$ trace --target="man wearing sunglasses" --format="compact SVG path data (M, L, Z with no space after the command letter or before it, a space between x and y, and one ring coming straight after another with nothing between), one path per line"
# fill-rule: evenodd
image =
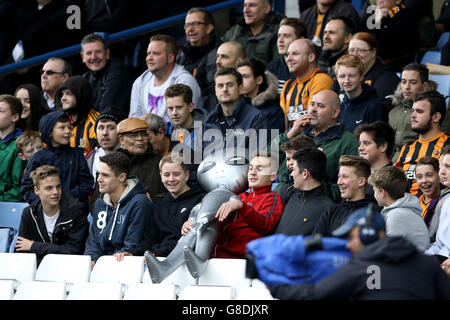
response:
M57 90L59 89L64 82L66 80L71 76L72 70L71 72L72 67L69 63L62 59L53 57L53 58L48 59L40 71L41 78L42 98L44 105L51 111L55 110L55 99Z

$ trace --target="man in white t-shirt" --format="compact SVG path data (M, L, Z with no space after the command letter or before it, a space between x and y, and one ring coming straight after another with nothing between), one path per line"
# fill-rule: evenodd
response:
M67 194L62 193L59 171L55 166L43 165L32 171L30 175L33 181L35 193L39 196L39 200L24 209L22 214L18 237L15 248L16 252L28 252L36 254L38 265L46 254L83 254L86 238L87 240L89 224L87 220L88 210L87 205L79 200Z
M159 34L151 37L149 45L147 49L146 63L148 68L144 73L135 80L132 87L129 117L133 117L138 118L147 113L152 113L162 117L166 123L170 120L167 110L164 95L165 90L171 85L181 83L190 87L193 92L193 102L196 107L203 107L201 104L201 90L195 78L182 66L175 63L177 49L174 39L167 35Z

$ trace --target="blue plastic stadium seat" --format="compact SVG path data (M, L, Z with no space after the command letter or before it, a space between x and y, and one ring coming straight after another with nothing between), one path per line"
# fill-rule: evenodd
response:
M10 244L11 240L10 238L10 234L12 229L8 228L0 228L0 251L1 253L5 253L9 252Z
M448 41L450 37L450 32L446 32L442 33L437 43L437 46L439 50L443 50L442 49Z
M422 64L429 63L434 64L438 64L439 66L441 59L441 52L439 51L433 51L429 50L429 52L428 50L422 58L421 63Z
M353 6L358 13L361 13L362 5L363 5L363 1L361 0L352 0L351 2Z
M14 231L14 236L12 241L10 245L9 252L13 252L14 250L15 243L17 239L20 222L22 213L24 208L28 206L28 203L24 202L0 202L0 228L10 228Z
M430 74L428 79L435 81L437 84L437 91L438 91L446 97L448 98L446 100L447 104L449 100L448 96L450 96L450 75L446 75Z

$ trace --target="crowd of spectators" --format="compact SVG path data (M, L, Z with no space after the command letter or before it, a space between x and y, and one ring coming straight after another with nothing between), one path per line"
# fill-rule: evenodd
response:
M431 0L367 0L359 13L348 0L299 1L300 18L291 18L273 10L272 0L245 0L236 20L222 35L217 28L224 23L203 7L220 1L164 2L149 1L142 7L131 1L0 0L0 64L8 64L71 45L81 44L80 56L72 59L50 58L44 64L0 76L0 201L29 202L23 213L16 252L36 252L39 261L48 253L90 254L93 264L102 255L115 255L118 261L126 255L143 255L146 250L157 256L167 256L176 248L177 242L194 228L185 221L207 193L197 179L196 168L209 151L231 146L260 152L249 159L248 190L222 205L217 214L218 237L209 257L244 258L247 242L272 234L334 236L356 210L372 206L384 218L383 235L373 241L384 242L383 237L402 237L397 250L411 252L411 244L422 256L431 256L428 268L450 274L450 203L448 199L450 156L448 101L430 75L432 69L445 73L450 41L442 49L442 63L433 69L419 63L424 51L435 46L440 34L450 30L450 1L445 1L438 18L434 22ZM99 32L111 33L180 13L186 13L184 24L167 28L138 39L112 45ZM275 288L272 293L288 299L327 296L298 289ZM67 28L67 6L74 5L81 9L81 28ZM129 60L141 45L146 56L136 65ZM193 161L180 163L173 160L180 150ZM371 252L372 244L363 242L363 252ZM339 235L353 237L349 229ZM357 257L361 250L351 250ZM355 292L352 297L366 297Z

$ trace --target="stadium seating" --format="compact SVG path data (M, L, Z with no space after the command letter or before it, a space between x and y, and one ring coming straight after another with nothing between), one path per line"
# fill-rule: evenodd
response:
M420 63L422 64L429 63L434 64L438 64L439 66L441 59L441 52L439 51L430 50L426 52L422 58Z
M0 300L10 300L12 299L14 295L15 281L13 280L0 280Z
M28 206L28 203L22 202L0 202L0 228L9 228L13 233L13 238L10 243L8 252L14 252L14 247L17 239L19 226L20 226L21 216L24 208Z
M257 287L250 287L248 288L244 288L238 291L236 296L236 300L274 300L274 299L267 288Z
M439 50L443 50L442 49L448 41L450 37L450 32L445 32L441 34L437 43L437 46Z
M144 260L143 256L125 256L122 261L117 261L114 256L102 256L97 261L91 273L90 282L107 282L112 283L117 282L129 285L139 283L142 281L144 270Z
M74 282L89 282L91 271L91 257L87 255L54 254L47 254L42 260L36 271L36 280L44 281L67 282L68 290L69 290Z
M0 228L0 252L7 253L5 252L9 252L10 247L13 234L13 232L11 228Z
M36 270L37 266L37 261L35 253L0 253L0 279L5 280L16 280L19 284L23 281L31 281L35 279Z
M450 96L450 75L446 75L430 74L428 79L435 81L437 84L437 91L438 91L446 97ZM447 101L448 103L448 99L447 97Z
M137 283L139 284L130 285L126 291L123 300L176 300L177 294L177 287L174 285L163 284L143 283Z
M65 300L66 296L66 282L58 282L36 281L24 281L19 285L15 294L14 295L13 300Z
M180 293L178 300L229 300L233 299L235 295L235 291L232 287L226 286L214 286L201 285L197 286L188 286L183 289Z
M75 282L67 296L67 300L121 300L123 296L123 285L118 282L103 283L85 282Z
M199 279L199 285L226 286L230 286L238 290L244 287L250 287L251 283L251 280L245 277L245 273L246 259L232 259L214 258L209 260L208 264L205 270Z

